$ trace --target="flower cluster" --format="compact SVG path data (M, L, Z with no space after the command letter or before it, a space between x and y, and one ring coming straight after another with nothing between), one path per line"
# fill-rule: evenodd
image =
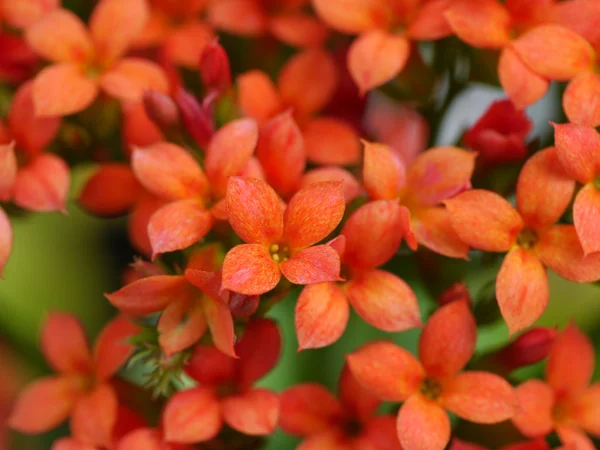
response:
M69 313L50 312L42 328L41 350L55 374L31 383L20 394L7 423L24 434L43 434L69 419L70 436L57 439L52 450L109 450L262 449L277 428L301 439L298 450L474 450L482 444L506 450L592 450L600 436L600 384L593 384L594 343L573 322L562 329L535 326L552 298L547 269L572 283L600 282L600 133L600 77L596 71L600 39L600 0L98 0L88 15L74 13L55 0L0 0L0 80L12 88L0 129L0 247L0 275L11 276L12 229L9 215L19 210L67 213L72 198L85 211L101 218L124 216L135 262L124 270L122 288L104 295L117 312L89 348L81 323ZM369 341L346 354L336 397L325 386L307 381L276 392L259 381L280 362L283 329L295 330L298 351L328 347L352 332L351 309L368 325L389 334L419 329L417 354L388 340ZM500 84L508 98L496 102L452 142L443 142L439 132L451 104L470 82ZM554 142L531 138L533 123L523 109L545 97L551 82L565 83L562 104L568 123L543 123ZM481 328L493 321L505 323L493 349L477 346ZM272 308L295 303L293 324L273 320ZM539 370L545 359L546 381L514 374L524 366ZM86 162L86 176L71 177ZM480 438L490 428L496 438Z

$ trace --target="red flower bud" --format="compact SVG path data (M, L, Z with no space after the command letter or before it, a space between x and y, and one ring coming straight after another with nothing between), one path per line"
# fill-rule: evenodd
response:
M185 128L197 144L201 147L206 147L215 131L215 126L209 106L200 104L194 95L180 88L175 95L174 99L179 109L182 119Z
M229 303L229 308L232 314L233 315L239 317L249 317L253 315L256 311L258 309L260 296L255 295L251 296L238 293L234 292L231 292Z
M547 327L537 327L522 334L511 343L496 353L496 359L501 366L508 371L536 363L546 358L548 355L553 342L557 334L556 329Z
M527 153L525 139L532 128L532 123L523 111L517 110L510 100L501 100L493 103L478 121L464 136L465 145L475 151L479 152L480 158L485 164L496 164L517 161L524 159Z
M470 306L471 300L470 294L468 288L464 283L460 282L461 283L454 283L451 287L447 289L440 295L438 299L438 303L442 306L458 300L466 300Z
M167 95L154 91L146 91L143 96L143 101L146 113L151 120L162 130L164 131L172 129L179 124L179 114L176 103Z
M229 58L226 52L216 39L206 45L200 57L200 76L208 92L220 94L227 90L231 85L231 72Z

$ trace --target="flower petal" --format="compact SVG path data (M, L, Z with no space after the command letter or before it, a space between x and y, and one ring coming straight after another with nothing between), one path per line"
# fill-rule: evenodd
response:
M554 124L555 134L555 143L557 150L558 158L569 175L583 184L593 181L596 174L600 172L600 156L598 155L600 148L600 134L594 128L568 123L570 124Z
M308 247L326 238L338 225L343 217L345 209L345 202L343 190L343 183L338 181L316 183L300 190L292 197L284 213L284 240L291 249L300 249Z
M412 225L414 234L418 242L436 253L453 258L461 258L466 259L469 250L469 246L461 240L459 236L453 227L450 219L450 215L447 209L443 207L430 207L418 210L412 218Z
M115 374L125 363L133 353L136 348L127 341L141 330L124 315L119 315L105 325L96 339L93 353L95 364L96 377L100 380L104 380L109 378Z
M203 337L207 330L207 324L204 312L200 305L194 302L187 301L187 298L182 301L177 301L169 303L165 308L160 317L157 326L157 330L159 334L158 340L160 347L167 358L172 356L193 345Z
M165 407L162 417L162 425L165 441L179 443L194 443L207 441L215 437L219 432L222 426L221 409L218 398L210 389L201 387L177 392L171 397Z
M313 184L326 181L342 181L345 201L347 204L362 194L362 187L353 174L346 170L335 166L328 166L326 167L321 167L305 172L300 181L299 189L305 188Z
M493 0L481 0L477 2L473 2L463 1L454 2L446 12L445 16L450 26L459 39L472 46L478 48L487 48L496 49L501 48L510 41L510 37L511 17L505 7Z
M117 308L122 311L130 314L139 315L144 315L163 310L171 302L184 298L190 294L190 287L184 276L159 275L139 279L125 286L119 290L111 294L105 294L106 298Z
M600 251L600 244L597 238L598 234L597 226L600 222L600 191L591 185L586 185L577 195L573 208L573 212L575 227L582 247L586 255Z
M203 300L203 304L204 312L206 316L206 320L211 333L212 339L215 346L224 353L234 358L235 354L234 346L235 336L233 319L229 307L224 303L219 300L206 296Z
M532 252L515 246L506 256L499 271L496 282L496 294L499 307L511 334L515 333L533 324L543 313L549 300L549 288L546 270L536 255Z
M510 250L523 226L523 221L517 211L501 196L492 192L477 189L465 192L451 199L444 202L449 212L452 225L462 241L472 247L486 251L495 252L504 252Z
M163 49L168 59L176 65L191 69L197 69L200 60L207 45L215 37L212 29L207 23L196 21L182 25L170 33L164 44Z
M371 391L359 383L353 375L346 362L342 370L338 384L338 394L346 414L363 422L368 422L372 420L374 414L381 404L381 400Z
M454 301L438 309L428 320L419 341L419 356L428 375L439 378L443 378L459 372L469 361L473 356L476 340L476 326L475 319L466 301Z
M312 3L319 17L328 25L338 31L349 34L354 34L377 28L384 28L391 23L394 17L392 6L385 0L313 0Z
M343 415L342 405L338 402L337 398L321 385L314 383L304 383L292 387L284 391L280 396L281 411L280 416L280 426L286 432L298 436L306 436L313 435L326 430L331 426L333 420L337 419Z
M128 165L119 163L108 163L100 166L87 181L82 190L79 196L78 203L88 212L103 217L119 216L124 214L130 210L141 194L141 188L132 170Z
M266 23L266 18L260 4L243 0L221 0L217 2L211 2L208 12L208 19L211 24L217 28L228 33L244 36L253 37L260 35L265 31Z
M13 236L12 228L8 217L2 208L0 208L0 280L3 275L3 270L6 265L7 264L12 250Z
M319 450L323 449L334 450L349 450L348 438L338 429L334 428L330 428L322 432L310 435L300 443L296 450Z
M319 283L305 286L298 298L295 311L295 326L298 343L298 351L306 349L325 347L337 341L341 336L346 328L349 317L349 305L344 292L333 283Z
M185 373L200 384L209 387L228 383L233 380L237 368L236 359L226 355L215 347L211 345L199 344L194 347L193 352L189 360L185 366Z
M241 390L249 388L255 382L260 379L272 370L276 365L281 353L281 336L276 323L268 319L254 319L247 326L243 335L236 344L236 350L240 358L238 362L238 370L236 376L236 380ZM258 347L262 350L259 352L255 351Z
M419 385L425 377L424 369L416 358L406 350L389 342L379 341L367 344L347 356L347 363L354 377L366 388L382 399L388 401L404 401L417 390Z
M265 436L271 434L277 426L279 415L279 400L278 395L266 389L256 388L241 394L228 397L223 400L223 414L225 422L234 429L246 435L257 436Z
M9 201L13 194L13 190L17 175L18 169L18 164L15 152L15 142L4 145L0 145L0 201Z
M92 358L85 331L80 321L72 314L56 312L51 312L46 319L43 326L41 334L41 348L45 358L53 369L58 372L67 374L84 373L89 372L92 368Z
M148 428L141 428L128 434L122 439L118 443L116 450L163 450L164 447L160 433L156 430Z
M263 245L250 244L234 246L227 254L224 261L222 270L223 276L223 288L247 295L260 295L270 291L277 285L281 277L281 273L278 264L273 261L269 253Z
M151 243L154 259L158 254L185 249L198 242L205 237L212 227L213 223L213 216L211 212L204 209L200 202L193 200L181 200L167 204L155 212L150 219L148 226L148 235Z
M515 51L509 47L505 47L501 53L498 65L498 73L500 82L503 89L510 98L517 108L522 109L535 103L543 97L549 89L550 81L536 73L524 63Z
M543 229L557 222L570 204L575 187L575 182L567 175L558 158L556 149L548 148L532 156L524 165L519 176L517 187L517 208L523 219L530 227ZM553 201L549 202L550 197Z
M33 82L33 98L36 115L40 117L57 116L65 116L83 111L97 98L99 90L97 82L85 76L77 65L69 63L61 63L45 67L35 78Z
M102 447L110 447L112 443L113 428L117 420L118 401L115 391L107 384L101 384L91 392L85 395L78 400L73 411L70 426L72 435L82 441Z
M595 450L596 447L590 438L579 427L565 424L558 425L556 430L559 437L564 445L565 443L564 450L572 449L581 450Z
M70 171L66 163L60 157L50 154L41 154L18 172L14 187L14 203L28 210L40 212L50 212L55 211L66 212L66 200L70 184Z
M513 417L517 403L516 395L513 388L508 382L498 375L486 372L462 372L443 385L442 401L445 407L460 417L471 422L489 424L505 421Z
M446 10L454 0L432 0L425 3L419 4L419 8L414 14L405 32L407 36L412 40L437 40L448 36L452 34L452 30L445 15Z
M303 285L335 281L340 281L340 258L338 253L330 246L325 244L307 248L295 254L288 260L281 263L281 270L283 274L291 283Z
M292 12L275 15L270 18L269 27L272 34L282 42L294 47L320 47L328 37L328 28L320 21L315 17L305 14Z
M393 199L397 198L400 190L405 184L405 168L399 159L395 157L393 152L388 146L381 144L375 144L364 142L364 154L363 179L367 193L374 199Z
M589 433L596 436L600 435L600 383L595 383L578 396L574 403L573 411L570 414L570 418Z
M266 183L258 179L239 177L229 177L227 193L227 206L230 224L238 236L246 242L269 245L278 241L283 233L283 211L280 199L272 188Z
M570 82L564 92L562 101L564 110L569 122L582 125L596 127L600 125L600 77L593 73L584 73L579 75Z
M96 450L97 448L96 446L83 443L78 440L74 438L69 437L67 438L62 438L53 442L51 450Z
M168 80L162 68L151 61L139 58L126 58L121 60L109 71L103 75L100 81L102 89L109 95L122 101L132 102L141 101L144 91L154 91L164 93L168 92Z
M11 26L15 28L22 29L28 28L52 11L60 7L60 0L39 0L35 1L27 0L14 0L3 3L3 19Z
M408 60L410 52L410 46L408 41L404 36L392 34L378 29L360 35L352 44L348 52L348 68L352 77L359 89L361 95L388 82L398 75L404 68Z
M530 437L538 437L545 436L553 430L554 426L552 412L555 400L554 393L549 385L539 380L528 380L516 388L518 406L512 419L513 423L523 435Z
M144 0L101 0L96 6L90 19L90 32L95 45L98 58L103 61L113 61L123 55L142 31L149 17L148 6Z
M398 277L388 272L380 270L369 270L353 274L352 279L348 286L348 299L357 313L368 323L379 329L391 332L403 331L417 327L421 325L419 309L416 296L408 284Z
M397 424L397 433L403 448L414 450L443 450L450 440L451 429L450 426L450 421L446 412L437 403L429 401L418 394L410 397L401 407L398 415Z
M261 123L271 118L281 111L283 105L278 91L268 75L263 72L257 70L253 70L240 75L237 80L238 88L238 104L247 116L254 118Z
M303 129L306 152L308 159L315 164L336 165L340 166L345 165L357 165L360 161L361 149L358 135L354 129L348 124L340 119L327 117L321 117L310 121Z

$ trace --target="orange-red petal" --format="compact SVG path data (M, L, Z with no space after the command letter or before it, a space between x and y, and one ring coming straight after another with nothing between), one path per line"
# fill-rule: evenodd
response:
M418 242L436 253L449 257L466 259L469 251L469 246L461 240L455 229L453 228L448 210L443 207L430 207L416 211L411 223L414 234Z
M163 51L167 58L176 65L185 67L193 70L198 68L198 64L206 46L214 38L214 34L212 30L206 23L195 21L183 25L174 30L168 37L163 46Z
M103 447L110 447L112 443L113 429L117 421L118 401L116 394L111 386L107 384L101 384L92 391L81 397L77 402L73 411L70 425L71 431L73 436L84 442Z
M235 335L233 319L230 311L228 305L219 299L215 299L208 296L204 296L202 303L207 324L210 330L214 345L222 352L232 357L236 356L234 348Z
M367 193L375 200L383 199L387 200L397 198L400 190L405 184L405 168L399 159L395 157L391 149L387 145L364 142L364 155L363 180Z
M510 47L505 47L501 53L498 65L498 73L501 86L510 98L517 108L522 109L535 103L543 97L549 89L550 81L546 78L539 75L526 65L514 50Z
M597 74L591 73L584 73L579 75L570 82L564 92L563 96L562 105L569 122L577 124L595 127L600 126L600 78Z
M18 169L18 165L15 150L15 142L4 145L0 145L0 201L9 201L12 197L14 185L16 180Z
M364 422L368 422L372 420L374 414L381 404L381 400L372 392L359 383L353 375L346 362L343 368L338 384L338 391L340 400L346 412L350 415ZM392 429L395 431L395 425Z
M281 263L281 270L284 276L292 283L302 285L326 282L340 281L340 260L339 253L329 245L325 244L307 248L296 253L288 260Z
M92 366L92 359L90 350L85 332L81 323L75 316L67 313L51 312L46 319L43 326L41 336L41 346L43 354L50 365L55 371L68 374L79 373L85 373L91 370Z
M445 13L445 16L454 33L464 42L474 47L481 48L489 48L496 49L501 48L510 41L511 16L504 6L494 0L480 0L476 2L471 2L467 0L462 0L453 3Z
M589 433L596 436L600 435L600 383L594 383L580 395L577 398L574 402L573 409L570 415L570 419L577 423L581 427Z
M362 187L353 174L346 170L336 166L327 166L325 167L321 167L305 172L300 181L299 188L300 189L306 188L312 184L327 181L342 181L345 201L347 204L362 194Z
M305 14L292 12L276 15L271 17L269 23L269 28L272 34L282 42L294 47L318 47L322 45L327 38L329 34L327 27L320 21L316 18Z
M113 376L125 363L133 353L135 349L134 345L129 343L129 339L139 332L139 328L124 315L119 315L105 325L96 339L93 352L96 377L100 380L104 380Z
M164 447L161 436L159 431L148 428L143 428L131 432L118 442L116 449L119 450L164 450Z
M3 18L10 26L21 29L25 29L37 22L47 14L60 6L60 0L13 0L9 2L4 2L2 6L2 12Z
M243 0L219 0L221 1L211 3L208 12L208 21L214 26L219 29L229 33L245 36L257 36L263 33L267 24L266 17L260 3L250 2Z
M377 28L384 28L391 23L394 17L391 4L385 0L313 0L312 3L319 17L328 25L335 29L344 33L354 34Z
M224 419L227 424L234 429L244 434L254 436L265 436L271 434L275 429L278 423L280 408L278 395L268 389L257 388L246 392L225 398L222 405Z
M144 91L154 91L164 93L168 91L168 80L162 68L153 62L139 58L126 58L121 60L109 71L104 74L100 80L101 87L109 95L122 101L133 102L141 101Z
M166 357L170 357L191 346L203 337L207 329L207 325L203 309L199 304L184 299L181 301L170 302L163 311L157 324L157 330L159 334L158 341L161 348Z
M66 163L60 157L50 154L42 154L18 172L14 187L14 203L28 210L42 212L51 212L56 211L66 213L66 200L70 184L70 171Z
M227 254L224 261L222 270L223 276L223 287L229 290L247 295L258 295L263 294L273 289L278 283L281 277L281 273L278 264L271 257L268 250L264 246L255 244L245 244L233 247Z
M307 157L310 161L316 164L326 164L343 166L348 165L356 165L360 162L361 150L358 134L350 125L340 119L327 117L321 117L310 121L303 130L305 146Z
M140 185L136 179L134 173L128 165L119 163L108 163L100 166L87 181L82 190L79 196L78 203L87 211L93 214L104 217L117 216L122 215L129 211L140 196Z
M412 40L438 40L451 34L452 30L445 16L445 12L454 0L432 0L420 5L418 10L412 18L404 33Z
M236 350L240 357L237 368L236 381L240 389L247 389L255 382L264 376L274 368L280 356L281 350L281 336L278 327L274 321L267 319L254 319L247 326L243 335L236 344ZM263 350L260 352L256 352L257 347Z
M257 70L244 73L237 78L238 88L238 103L240 107L245 114L257 120L261 123L271 118L281 111L283 105L278 92L274 84L267 74Z
M578 193L573 206L573 214L574 222L578 237L585 254L586 255L600 251L600 243L598 239L598 224L600 224L600 191L592 185L587 185Z
M13 238L12 225L11 227L10 220L4 211L0 206L0 280L3 275L3 270L7 263L9 259L12 250Z
M555 134L555 143L560 161L569 175L583 184L593 181L594 177L600 172L600 134L594 128L569 123L567 124L554 124Z
M576 425L560 424L556 426L556 431L562 443L565 444L564 447L560 447L561 450L596 450L596 446L583 430Z
M554 427L552 414L552 410L554 406L555 398L554 393L549 385L539 380L528 380L516 388L516 393L518 406L512 419L513 423L523 435L530 437L538 437L545 436L551 432Z
M418 394L411 396L401 407L398 414L397 425L397 433L402 447L411 450L443 450L450 440L451 431L449 418L445 410L438 404L428 400Z
M229 357L212 345L198 344L195 347L189 361L185 367L186 373L201 385L209 387L231 382L233 380L238 367L236 363L236 359Z

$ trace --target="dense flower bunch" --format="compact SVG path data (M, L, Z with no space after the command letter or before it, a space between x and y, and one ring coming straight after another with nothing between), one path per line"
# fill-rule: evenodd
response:
M41 333L41 351L56 374L34 381L21 392L7 422L12 429L25 434L45 433L69 419L70 436L55 440L52 450L110 450L261 449L278 427L301 440L301 450L477 450L481 443L506 450L593 450L600 437L600 385L591 382L595 365L593 342L573 323L562 329L535 326L551 299L548 269L572 283L600 281L600 133L600 79L597 68L600 34L600 0L99 0L78 16L55 0L0 0L0 77L11 93L0 127L0 272L10 264L13 238L9 212L67 212L71 196L86 212L99 217L125 216L135 261L126 269L122 288L104 296L119 311L90 347L81 323L68 312L49 312ZM320 384L306 382L275 393L259 383L281 359L281 328L295 328L299 352L330 346L348 332L351 309L370 326L391 334L421 328L416 354L388 340L370 341L346 354L336 396ZM452 143L438 139L449 106L470 82L500 84L509 98L496 102ZM545 125L555 144L529 138L533 125L523 109L545 96L551 82L563 82L562 103L567 121ZM507 324L493 350L477 346L481 328L493 321ZM276 323L269 314L275 305L295 303L294 323ZM94 164L84 181L71 186L71 174L82 162ZM545 365L545 380L524 374L516 369Z

